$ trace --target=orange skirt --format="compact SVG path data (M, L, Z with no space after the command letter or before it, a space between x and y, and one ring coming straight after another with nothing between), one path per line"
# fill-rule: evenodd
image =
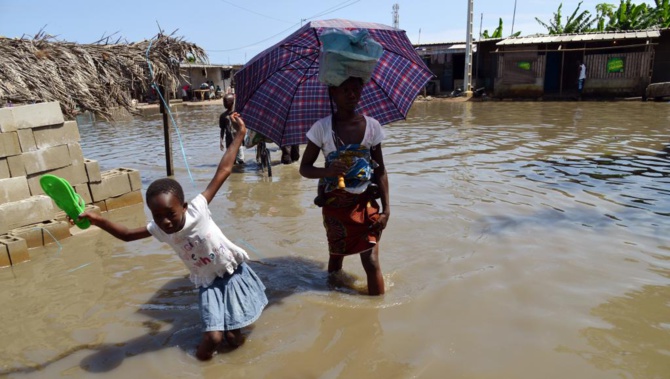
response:
M364 193L359 195L349 193L343 190L337 189L326 194L326 204L322 209L323 221L327 236L330 255L348 255L357 254L368 251L373 248L380 239L381 231L373 231L369 229L379 217L379 204Z

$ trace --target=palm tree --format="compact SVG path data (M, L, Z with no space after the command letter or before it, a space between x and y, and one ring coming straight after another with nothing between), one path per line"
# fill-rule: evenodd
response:
M578 14L583 1L580 2L575 10L566 20L565 26L562 23L562 2L559 6L557 12L555 12L552 20L548 24L535 17L536 21L546 28L549 34L580 33L590 31L594 21L589 11L585 10Z

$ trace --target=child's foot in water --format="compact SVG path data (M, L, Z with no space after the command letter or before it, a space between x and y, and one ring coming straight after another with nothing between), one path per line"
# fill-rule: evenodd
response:
M198 346L196 353L197 358L202 361L206 361L211 359L215 353L218 346L223 339L223 332L206 332L201 342Z
M246 339L244 335L242 334L240 329L235 329L237 330L225 331L224 334L225 340L226 340L232 349L237 348L242 345L243 345Z

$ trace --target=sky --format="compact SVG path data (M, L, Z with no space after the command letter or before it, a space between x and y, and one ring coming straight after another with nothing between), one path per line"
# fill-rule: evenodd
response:
M92 43L111 35L110 42L119 39L134 42L152 38L161 30L196 44L205 50L212 64L243 64L296 30L306 21L337 18L393 25L393 4L399 4L399 28L405 30L412 44L466 41L468 0L204 0L200 1L148 0L112 0L108 1L88 0L0 0L0 36L15 38L26 36L32 37L41 30L63 41L82 43ZM523 35L547 32L534 18L548 22L562 1L564 16L569 15L577 6L580 0L474 0L473 17L473 38L477 39L481 30L488 29L491 33L498 25L498 18L502 18L504 26L503 35L510 35L514 23L514 32L521 31ZM595 13L595 5L607 0L584 0L581 9Z

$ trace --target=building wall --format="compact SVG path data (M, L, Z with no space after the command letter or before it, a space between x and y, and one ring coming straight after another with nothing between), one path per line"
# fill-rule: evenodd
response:
M527 97L532 98L541 97L544 92L545 56L538 54L536 45L523 46L507 48L505 52L498 57L498 63L497 76L494 85L494 96L499 97Z
M650 69L652 65L652 56L651 51L638 51L636 52L608 52L588 54L585 57L585 63L587 67L587 77L583 93L589 95L608 97L621 96L643 96L650 79ZM613 58L621 58L624 62L623 72L614 73L608 71L608 61Z
M658 43L654 48L655 49L653 71L651 82L652 83L670 82L670 29L662 30Z

